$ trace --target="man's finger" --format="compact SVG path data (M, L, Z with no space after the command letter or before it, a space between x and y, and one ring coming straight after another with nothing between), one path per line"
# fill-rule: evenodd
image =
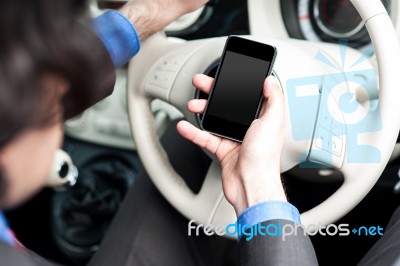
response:
M210 153L215 154L222 140L222 139L209 133L205 131L203 131L197 128L188 122L186 121L180 121L177 125L177 129L180 134L185 138L191 141L197 145L209 151Z
M265 117L265 115L271 108L278 109L277 112L279 109L279 112L284 112L284 96L281 89L279 82L277 78L273 76L270 76L265 80L264 85L263 93L264 95L264 101L260 114L259 118Z
M280 85L279 80L275 77L271 75L267 77L264 83L263 93L265 98L274 100L275 98L279 98L283 97L283 94Z
M203 74L198 74L194 76L192 80L193 85L200 90L208 94L210 93L212 85L213 85L214 79Z
M203 99L196 99L188 102L188 110L193 113L203 113L205 109L207 102L207 100Z

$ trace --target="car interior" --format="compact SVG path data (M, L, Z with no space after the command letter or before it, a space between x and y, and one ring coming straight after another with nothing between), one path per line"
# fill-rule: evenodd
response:
M397 34L396 40L391 39L372 26L367 30L365 22L350 0L211 0L202 8L180 18L142 44L141 51L126 65L117 70L117 81L112 95L65 123L65 135L62 149L73 162L78 178L67 186L46 188L24 205L5 213L17 237L27 248L44 257L65 265L85 265L97 250L127 191L133 186L140 186L139 178L149 178L170 205L188 220L194 219L201 223L228 224L236 221L236 215L222 194L219 165L209 156L197 177L184 176L171 161L182 161L190 168L192 158L179 154L179 149L172 154L166 152L161 139L175 129L174 123L184 118L198 126L201 118L188 112L185 105L189 99L208 97L193 87L191 79L196 72L215 77L226 38L230 35L243 36L275 45L279 50L273 73L280 81L285 94L290 95L290 79L340 73L350 70L347 66L361 57L366 58L357 69L382 69L365 75L366 82L374 82L374 89L379 91L397 78L391 73L385 76L383 69L388 70L385 49L390 52L390 42L400 42L400 2L396 0L382 0ZM288 120L292 120L294 111L303 122L298 132L310 138L296 138L293 132L287 134L287 144L282 155L282 175L289 201L299 209L304 224L349 224L351 228L363 226L379 226L385 228L392 214L400 204L400 138L395 146L382 144L387 136L397 138L399 133L392 130L395 126L364 138L379 147L382 159L381 163L347 164L348 152L352 148L339 138L340 152L328 158L315 151L318 143L312 141L316 123L321 123L322 116L317 116L321 109L319 104L309 112L291 109L295 104L287 99ZM345 237L316 234L311 238L320 265L356 265L378 239L379 235L351 234ZM110 9L119 9L127 0L91 0L89 13L94 17ZM387 102L387 108L396 107L394 111L388 108L381 111L382 123L397 124L398 116L396 100L386 95L378 100ZM335 66L327 66L318 55L322 50ZM233 265L235 254L222 254L227 257L221 265ZM186 141L175 145L188 145Z

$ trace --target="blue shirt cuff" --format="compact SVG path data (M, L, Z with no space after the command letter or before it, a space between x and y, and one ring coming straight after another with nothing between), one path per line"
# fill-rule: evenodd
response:
M14 245L15 243L13 236L10 229L9 228L7 221L4 215L0 209L0 241L2 241L10 245Z
M241 226L246 225L246 227L251 227L263 222L277 219L284 220L288 220L301 225L300 214L296 207L291 204L287 202L281 201L267 201L252 206L245 210L238 218L237 223L241 225ZM238 238L241 239L240 229Z
M92 27L107 49L113 62L115 69L125 64L135 55L136 55L140 48L140 41L139 36L135 28L129 20L124 15L119 12L114 10L110 10L92 20Z

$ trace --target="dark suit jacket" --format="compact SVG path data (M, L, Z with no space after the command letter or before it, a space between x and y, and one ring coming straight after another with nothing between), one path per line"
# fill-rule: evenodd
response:
M239 265L286 265L294 265L299 266L303 265L308 266L318 265L318 264L314 249L308 236L304 236L304 230L300 227L297 232L297 236L286 236L284 241L281 236L257 236L248 241L243 236L239 243ZM282 220L274 220L263 223L264 227L270 224L278 224L280 221L283 225L288 224L294 225L293 222Z
M400 265L400 206L394 213L385 230L384 234L372 248L368 252L364 257L359 264L363 266L366 265L370 266L381 265Z
M238 265L284 265L302 265L309 266L318 265L315 253L311 242L308 236L304 236L302 233L295 236L288 236L283 242L281 237L261 236L257 236L247 242L243 237L239 243L239 254ZM387 227L384 236L378 241L361 261L359 265L400 265L400 207L395 213ZM35 254L20 251L4 243L0 242L0 266L53 266L58 265L46 261ZM110 253L103 249L99 256L95 256L95 260L90 265L99 265L99 262L104 262L111 258L106 255ZM264 223L265 226L271 223L281 222L287 224L292 222L280 220L275 220ZM130 265L129 260L122 265ZM121 266L116 264L114 266Z
M50 263L39 256L33 253L28 252L23 252L18 249L0 241L0 266L56 266L57 264Z
M314 250L312 245L310 239L302 233L297 236L291 236L282 241L280 237L257 236L250 241L247 241L243 238L239 243L239 258L238 265L304 265L309 266L318 265ZM55 264L48 262L36 255L31 253L24 253L15 248L3 243L0 243L0 266L55 266ZM263 224L266 225L273 222L275 223L280 221L274 220ZM292 223L287 221L282 221L283 224ZM97 257L97 261L105 259ZM102 252L103 256L107 254L106 252ZM155 249L154 253L158 253ZM126 266L130 263L126 262Z

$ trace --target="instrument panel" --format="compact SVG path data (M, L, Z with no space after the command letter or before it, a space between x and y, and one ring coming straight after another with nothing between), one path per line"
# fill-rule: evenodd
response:
M360 50L366 54L372 54L373 51L368 33L360 16L350 0L281 0L281 8L284 21L290 37L303 39L311 41L319 41L335 43L345 43L352 47ZM381 0L390 14L391 12L391 0ZM286 10L291 10L291 12L286 12Z
M271 0L267 1L257 0L247 0L249 13L250 35L282 39L290 38L318 42L325 42L337 44L343 44L359 50L367 56L373 55L373 48L367 31L358 13L352 4L350 0ZM389 13L400 39L400 2L397 0L381 0Z

